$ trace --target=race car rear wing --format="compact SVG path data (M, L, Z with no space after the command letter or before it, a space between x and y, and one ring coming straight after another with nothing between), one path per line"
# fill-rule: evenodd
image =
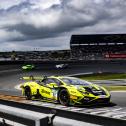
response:
M22 80L30 81L30 80L34 81L39 80L39 81L44 79L48 77L44 76L40 76L42 77L38 76L34 76L30 75L32 76L27 76L19 78Z

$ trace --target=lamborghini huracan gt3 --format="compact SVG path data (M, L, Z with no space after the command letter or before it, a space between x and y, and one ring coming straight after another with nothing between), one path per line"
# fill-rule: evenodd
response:
M22 79L27 81L25 83L21 84L22 92L23 95L26 96L27 99L39 99L51 100L59 103L66 106L71 105L80 105L95 104L99 104L105 103L105 104L110 102L110 93L103 87L81 79L73 77L59 76L55 76L45 77L47 76L39 77L35 77L31 76L29 77L23 77Z

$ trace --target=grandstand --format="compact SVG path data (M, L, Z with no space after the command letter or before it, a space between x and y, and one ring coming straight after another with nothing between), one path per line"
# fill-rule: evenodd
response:
M71 52L71 57L75 59L76 58L77 60L79 56L79 59L86 60L104 59L126 59L126 34L95 34L91 34L89 35L72 35L71 38L70 42Z

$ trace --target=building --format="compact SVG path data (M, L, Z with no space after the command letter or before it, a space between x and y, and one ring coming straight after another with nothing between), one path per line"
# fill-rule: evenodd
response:
M89 35L72 35L71 37L70 44L71 50L71 54L72 58L78 58L79 56L79 59L101 59L116 58L121 58L126 59L126 34L91 34Z

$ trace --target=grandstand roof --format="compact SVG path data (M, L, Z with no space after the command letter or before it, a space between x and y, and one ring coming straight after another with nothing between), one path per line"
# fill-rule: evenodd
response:
M78 44L83 44L98 43L125 43L126 45L126 34L87 34L85 35L72 35L71 38L70 43L71 45Z

